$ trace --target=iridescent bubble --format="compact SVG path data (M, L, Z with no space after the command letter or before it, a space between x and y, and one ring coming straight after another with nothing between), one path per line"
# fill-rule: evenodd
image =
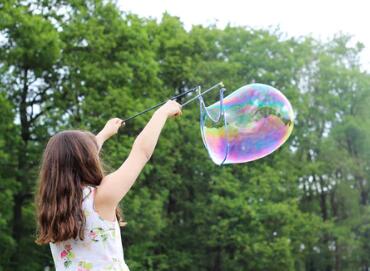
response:
M262 84L250 84L240 88L223 99L223 90L220 91L220 101L206 107L202 97L200 95L201 115L201 130L203 141L213 161L218 165L249 162L266 156L274 151L282 145L288 138L292 132L294 120L294 115L292 107L287 98L278 90L270 86Z

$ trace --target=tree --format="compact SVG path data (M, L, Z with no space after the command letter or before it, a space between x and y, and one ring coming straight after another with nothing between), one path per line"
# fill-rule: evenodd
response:
M53 264L48 246L38 247L34 245L34 210L32 200L41 153L47 139L56 132L65 129L87 129L96 133L110 117L126 117L198 85L208 86L224 80L228 93L245 84L255 82L269 84L281 90L290 100L296 113L295 127L292 136L282 147L271 155L252 163L219 167L210 160L200 138L197 104L187 106L182 117L168 122L153 156L130 193L124 198L122 205L128 225L123 229L123 241L126 259L131 269L144 270L307 270L366 270L369 266L368 256L369 220L369 168L368 109L370 77L362 70L358 60L362 48L360 44L350 46L350 37L340 35L327 42L306 38L287 38L278 30L227 26L223 30L212 26L194 26L187 32L179 19L165 13L160 21L121 12L111 1L8 0L0 4L0 33L3 41L0 45L0 159L0 230L0 270L39 270ZM133 140L149 118L148 114L129 122L117 137L106 143L102 155L108 171L118 167L128 154ZM216 91L203 98L208 105L219 98ZM190 99L191 95L178 100Z

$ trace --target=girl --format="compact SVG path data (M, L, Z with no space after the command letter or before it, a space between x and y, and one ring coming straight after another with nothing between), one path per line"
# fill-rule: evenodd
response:
M114 270L125 271L129 270L124 260L119 225L120 218L119 203L132 186L143 168L150 158L157 143L161 131L168 117L176 116L181 114L181 106L173 101L169 101L154 113L150 121L136 139L127 160L115 171L108 175L104 176L98 154L105 140L116 134L123 121L117 118L109 120L101 132L96 136L88 132L74 130L61 132L53 136L49 141L44 152L40 176L38 192L36 198L38 230L37 243L42 244L50 243L50 247L55 265L57 271L63 270L84 271L89 270L93 271Z

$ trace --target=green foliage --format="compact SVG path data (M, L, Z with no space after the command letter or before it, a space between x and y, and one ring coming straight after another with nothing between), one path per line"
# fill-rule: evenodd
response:
M108 118L129 116L167 98L200 84L205 87L223 80L229 91L251 82L267 83L281 89L291 101L297 115L294 132L288 142L272 155L252 163L219 167L212 163L202 143L198 126L199 113L196 105L186 108L181 118L169 121L164 129L154 155L122 203L127 225L122 231L126 261L132 270L255 270L367 270L370 266L367 256L370 252L369 189L369 120L370 76L360 68L358 59L363 45L350 46L351 38L340 35L325 43L310 38L286 39L280 31L227 26L224 30L213 27L195 26L187 32L178 18L165 13L159 22L120 12L110 1L27 1L8 0L0 4L0 34L4 41L0 46L0 189L0 270L41 270L46 266L53 266L48 246L39 247L34 244L35 230L33 196L41 152L49 136L62 129L77 128L98 132ZM149 114L128 122L120 135L105 144L102 155L108 170L118 167L127 156L134 139L149 118ZM206 102L211 103L217 99L217 95L207 95Z
M0 270L3 270L2 266L6 263L8 258L14 253L15 243L8 226L12 217L11 211L13 206L12 198L15 187L14 177L7 172L7 168L11 165L12 153L7 145L11 143L10 137L15 133L13 122L14 116L12 112L12 106L2 93L0 93L0 113L2 121L0 123L0 203L0 249L2 252L0 258Z

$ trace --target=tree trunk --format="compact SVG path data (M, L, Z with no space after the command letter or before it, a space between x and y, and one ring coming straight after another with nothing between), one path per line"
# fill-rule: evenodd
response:
M366 206L368 203L368 196L369 192L366 185L364 185L364 178L361 176L356 176L356 180L358 184L360 192L360 204L364 206Z
M24 204L25 194L29 191L24 191L25 187L24 185L25 179L29 174L29 169L28 165L27 152L28 142L30 138L30 130L27 109L28 83L28 71L26 67L23 71L23 88L20 96L19 111L21 127L21 136L22 142L19 146L18 153L18 164L16 180L19 186L17 192L14 196L13 218L12 223L12 236L17 244L14 253L11 258L11 261L16 263L20 262L16 259L20 256L19 249L19 245L23 235L22 210Z
M13 237L17 243L20 241L22 232L22 214L23 198L20 193L19 193L14 196L13 216L13 224L12 233Z
M222 271L222 260L221 249L222 248L218 247L216 249L215 257L213 261L213 266L211 270L214 271Z
M327 195L325 191L323 191L324 183L321 177L319 177L320 183L319 181L320 187L320 193L318 190L320 197L320 206L322 218L325 222L328 218L327 206L326 199L326 195ZM315 176L313 176L315 182L317 181Z

